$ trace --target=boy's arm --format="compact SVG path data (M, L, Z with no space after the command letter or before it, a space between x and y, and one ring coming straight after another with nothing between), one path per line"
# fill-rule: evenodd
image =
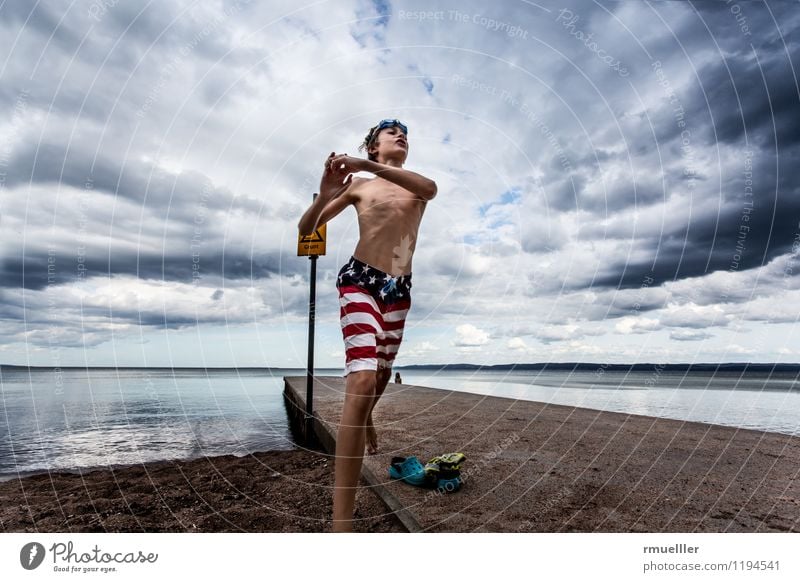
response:
M326 203L321 201L322 199L320 195L316 196L315 200L300 220L298 224L298 228L301 235L307 235L313 233L319 225L326 223L336 216L348 206L354 202L354 198L349 192L345 192Z
M434 181L414 172L368 160L342 155L329 160L332 166L340 171L353 172L364 171L372 173L412 192L427 201L435 197L438 188Z
M325 168L320 185L320 192L298 222L298 229L301 235L312 234L319 224L324 224L340 213L345 208L354 201L353 196L348 192L353 180L353 176L342 170L334 170L329 162L335 155L331 153L325 163Z

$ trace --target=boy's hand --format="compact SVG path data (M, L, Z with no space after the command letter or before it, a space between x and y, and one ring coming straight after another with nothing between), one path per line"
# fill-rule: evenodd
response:
M320 196L327 200L331 200L342 194L349 186L352 181L352 174L350 170L345 169L341 163L335 165L333 161L344 156L336 156L335 152L331 152L325 163L319 190Z
M340 170L349 173L355 173L361 171L365 171L365 168L367 160L360 158L350 156L346 154L336 155L330 158L330 164L334 170Z

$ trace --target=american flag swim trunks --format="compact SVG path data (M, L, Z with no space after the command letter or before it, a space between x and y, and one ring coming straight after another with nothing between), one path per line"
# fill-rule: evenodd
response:
M345 345L346 359L345 376L354 371L391 368L402 339L406 316L411 304L411 274L394 277L351 256L350 261L343 266L339 272L336 285L339 293L341 326Z

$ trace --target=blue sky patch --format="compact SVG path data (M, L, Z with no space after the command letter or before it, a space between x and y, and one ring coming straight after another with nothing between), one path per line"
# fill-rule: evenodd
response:
M518 203L521 198L521 193L519 187L515 187L502 193L498 201L494 201L483 204L479 206L478 210L481 217L485 217L491 207L501 205L509 205Z

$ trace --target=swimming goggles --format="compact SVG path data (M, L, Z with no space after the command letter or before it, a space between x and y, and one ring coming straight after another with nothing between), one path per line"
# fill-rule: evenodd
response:
M365 144L369 144L374 136L383 129L396 126L406 135L408 135L408 129L406 125L396 119L385 119L381 121L376 126L372 128L365 139Z
M406 125L401 122L397 119L384 119L377 125L373 131L379 131L385 128L396 126L399 127L402 132L407 135L408 133L408 129Z

